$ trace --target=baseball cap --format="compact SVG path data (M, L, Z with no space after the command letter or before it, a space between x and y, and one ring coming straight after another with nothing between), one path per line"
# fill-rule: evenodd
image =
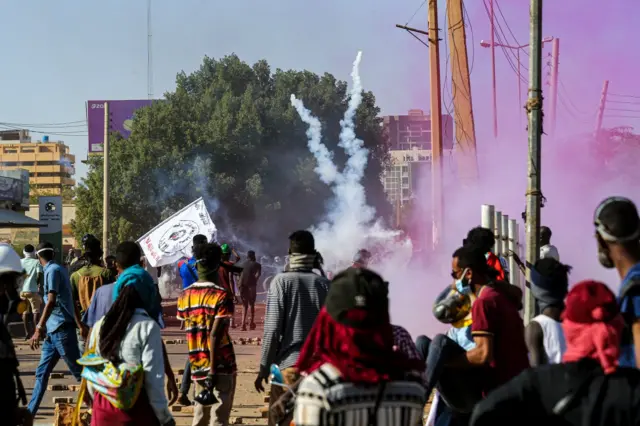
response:
M381 276L366 268L350 268L335 276L331 283L325 302L327 313L337 322L350 327L363 329L374 328L389 322L389 315L388 282L384 281Z

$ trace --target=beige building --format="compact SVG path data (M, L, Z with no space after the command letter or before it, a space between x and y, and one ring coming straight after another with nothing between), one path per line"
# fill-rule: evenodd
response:
M389 140L391 159L391 165L383 172L383 181L384 189L390 202L395 205L402 205L412 198L417 196L417 188L427 188L430 180L431 160L431 116L420 110L415 109L409 111L407 115L384 116L383 125ZM453 148L453 118L448 115L442 115L443 155L445 159L450 156Z
M70 154L69 147L61 141L49 141L47 136L43 137L43 141L32 141L28 130L7 130L0 132L0 169L8 170L17 169L25 169L29 171L31 193L39 195L62 195L64 187L71 187L75 185L75 181L72 177L75 173L75 156Z

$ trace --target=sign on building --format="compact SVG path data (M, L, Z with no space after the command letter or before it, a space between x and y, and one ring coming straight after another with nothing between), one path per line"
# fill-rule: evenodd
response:
M54 245L55 251L55 260L62 265L63 253L63 243L62 214L62 198L59 196L43 196L39 198L39 221L47 226L40 228L40 242L48 242Z
M152 100L114 100L110 101L100 100L89 100L87 104L88 136L89 143L88 150L89 155L94 154L99 154L103 152L103 143L105 126L104 117L105 119L104 106L105 102L108 102L110 119L109 128L109 132L119 132L124 138L128 138L131 133L134 116L138 109L151 105Z

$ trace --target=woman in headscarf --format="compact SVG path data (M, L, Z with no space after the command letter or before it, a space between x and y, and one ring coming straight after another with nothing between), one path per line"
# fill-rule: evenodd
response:
M426 393L418 378L413 382L411 372L424 370L423 361L410 359L400 351L394 350L394 338L389 316L388 283L371 270L350 268L337 275L333 280L323 308L319 314L299 356L297 367L306 376L298 386L294 415L294 423L299 426L313 426L323 424L358 426L414 425L420 422L426 400Z
M175 422L169 410L167 398L164 391L164 368L163 345L159 326L154 318L150 316L144 307L143 299L138 292L139 285L131 284L123 287L108 313L96 323L92 330L88 345L89 350L78 362L84 366L83 377L87 382L87 389L93 399L91 426L125 426L142 425L175 426ZM137 385L132 382L124 382L116 393L113 383L105 389L104 371L94 367L99 365L112 366L119 369L121 365L136 366L136 375L142 376L132 380L141 384Z
M562 327L565 335L567 347L562 364L546 365L525 371L511 381L489 394L487 398L477 405L473 414L471 425L479 426L516 423L520 426L547 424L552 425L557 424L583 426L630 426L640 424L640 370L618 367L621 335L624 324L614 295L605 284L593 281L584 281L574 286L567 296L562 317Z

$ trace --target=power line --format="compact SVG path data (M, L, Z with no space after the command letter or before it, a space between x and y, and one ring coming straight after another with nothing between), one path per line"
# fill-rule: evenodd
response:
M608 93L607 97L608 96L613 96L624 97L631 98L640 99L640 96L633 95L617 94L612 93Z
M636 116L620 115L604 115L604 117L609 118L625 118L636 119L640 119L640 116Z
M614 100L606 99L606 103L624 104L639 105L640 105L640 102L628 101L618 101Z
M424 7L427 2L427 0L424 0L416 10L406 23L405 25L409 25L409 24L415 17L420 10Z
M498 1L494 0L494 4L496 5L499 12L506 25L509 32L518 46L520 45L520 44L510 27L502 11ZM529 53L524 50L523 50L526 56L529 56Z
M69 122L47 123L16 123L0 122L0 124L5 125L18 127L22 126L31 128L32 127L44 128L47 127L77 127L86 126L86 118L85 120L81 120Z

